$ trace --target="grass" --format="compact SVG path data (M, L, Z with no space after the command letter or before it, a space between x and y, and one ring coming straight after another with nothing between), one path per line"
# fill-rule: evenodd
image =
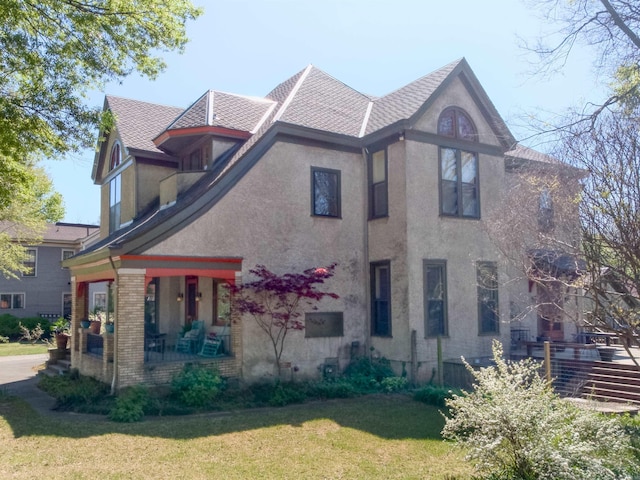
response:
M13 342L8 343L0 343L0 356L26 355L47 353L47 352L50 347L48 344L44 343L31 344L25 343Z
M246 410L228 413L153 419L133 424L119 424L75 414L38 416L23 400L0 394L0 478L26 479L39 478L64 479L103 478L107 479L182 478L196 479L215 478L238 479L470 479L471 467L463 460L461 452L439 438L444 419L437 408L413 401L407 395L374 395L345 400L317 402L281 408Z

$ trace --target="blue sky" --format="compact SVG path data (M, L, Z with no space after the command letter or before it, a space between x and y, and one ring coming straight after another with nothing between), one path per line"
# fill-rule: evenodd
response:
M577 49L561 72L549 78L531 77L532 57L521 48L519 38L532 41L558 27L540 21L540 12L527 7L522 0L450 0L446 2L426 0L222 0L194 1L205 8L205 14L186 28L191 39L183 55L169 54L164 56L169 68L154 82L134 75L117 84L109 84L104 92L91 92L87 103L101 106L105 94L114 95L168 105L187 107L208 89L262 97L279 83L311 64L359 91L373 95L384 95L454 60L465 57L504 120L519 140L530 134L524 126L527 114L548 115L562 112L571 105L581 104L586 98L598 98L599 85L592 71L589 52ZM86 151L81 154L43 163L65 201L66 211L64 221L97 224L99 220L99 187L92 184L91 175L94 151ZM522 142L536 148L535 139Z

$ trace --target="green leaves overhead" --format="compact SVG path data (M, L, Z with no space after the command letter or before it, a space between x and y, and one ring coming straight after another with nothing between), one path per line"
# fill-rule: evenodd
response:
M113 121L100 108L86 106L87 93L94 89L102 89L107 82L120 80L134 72L153 79L166 67L160 54L171 51L182 51L187 43L186 22L199 16L202 12L187 0L1 0L0 5L0 111L0 223L0 273L10 274L20 269L21 249L11 244L10 239L35 244L46 222L54 222L62 219L63 209L60 195L52 192L52 185L43 171L37 168L37 161L45 157L56 157L95 146L95 135L99 128L108 129Z
M42 1L4 0L0 5L0 18L4 18L0 30L0 44L3 54L0 58L0 157L23 157L28 153L57 154L92 146L100 115L99 110L83 105L87 90L104 87L106 82L120 79L135 71L154 79L166 66L158 54L174 50L182 51L187 43L185 23L202 13L185 0L97 0L81 2L72 0L46 0Z

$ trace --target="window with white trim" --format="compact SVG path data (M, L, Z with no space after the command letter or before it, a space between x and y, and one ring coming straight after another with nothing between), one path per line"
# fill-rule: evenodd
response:
M28 248L24 250L26 256L23 262L25 269L22 274L23 277L35 277L37 274L37 249L33 248Z
M25 293L0 293L0 309L25 309Z

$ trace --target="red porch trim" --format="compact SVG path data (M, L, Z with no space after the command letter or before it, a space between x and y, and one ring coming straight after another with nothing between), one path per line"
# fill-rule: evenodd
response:
M221 263L242 264L242 258L229 258L207 257L189 257L179 256L157 255L123 255L118 258L125 260L137 260L163 262L186 262L209 263Z
M235 279L235 275L237 271L233 270L209 269L199 269L177 268L155 268L146 268L146 272L145 277L148 279L155 277L184 276L189 276L208 277L233 281Z
M154 143L157 147L161 145L170 138L192 135L205 134L216 134L228 137L243 139L247 139L251 136L250 132L222 127L208 126L201 126L199 127L194 127L175 129L163 132L153 140Z

